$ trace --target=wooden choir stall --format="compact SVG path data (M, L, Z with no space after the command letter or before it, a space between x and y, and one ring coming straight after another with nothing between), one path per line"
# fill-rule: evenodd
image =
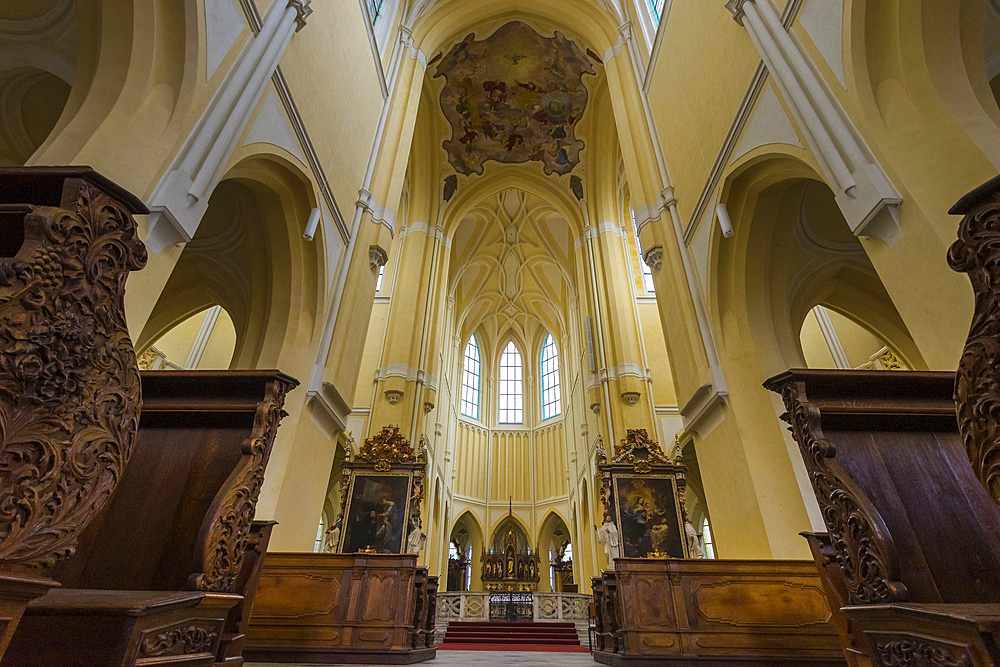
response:
M851 666L918 667L981 667L1000 664L1000 462L1000 354L1000 176L963 198L950 212L965 216L947 259L953 269L970 275L976 298L973 322L957 374L940 372L792 370L768 380L764 386L780 394L788 411L785 416L803 457L829 533L806 535L825 586L847 661Z
M437 577L428 576L427 567L417 567L418 554L423 545L421 509L426 462L422 453L418 458L396 426L387 426L366 441L353 461L345 462L342 489L343 524L338 541L337 553L269 553L265 561L243 655L250 661L273 662L409 664L435 658L434 629Z
M285 395L297 382L277 372L140 372L125 323L123 301L127 272L141 268L147 257L131 214L147 213L140 201L86 167L0 169L0 224L3 228L0 267L0 336L5 353L0 358L0 503L14 511L0 513L0 598L4 619L0 637L0 665L7 667L113 667L141 664L240 666L242 642L271 522L251 523Z
M604 545L612 568L592 579L597 633L594 660L617 667L640 665L719 665L809 667L844 665L820 579L810 561L720 561L691 558L685 531L684 467L668 459L643 429L629 430L609 462L599 450L597 466L601 477L605 522L598 530L598 541Z

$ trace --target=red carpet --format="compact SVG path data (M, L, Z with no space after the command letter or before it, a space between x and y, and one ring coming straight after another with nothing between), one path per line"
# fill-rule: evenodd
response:
M444 640L436 647L440 650L518 651L573 652L590 652L586 647L581 647L574 623L555 623L451 622L448 626Z

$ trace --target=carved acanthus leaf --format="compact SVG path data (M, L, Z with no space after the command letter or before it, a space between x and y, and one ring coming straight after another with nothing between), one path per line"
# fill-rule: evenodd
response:
M204 544L205 548L200 557L200 573L191 574L188 587L198 590L217 592L233 592L235 580L240 571L259 494L263 481L265 467L280 421L285 414L282 409L287 392L294 386L291 381L277 378L268 383L262 401L258 404L250 437L243 444L243 460L241 468L227 483L228 488L219 494L208 514L215 517Z
M1000 197L995 195L986 202L976 207L964 217L959 228L958 239L949 249L948 262L953 271L968 273L975 295L975 309L967 341L958 368L955 391L959 429L974 471L995 502L1000 503L1000 379L997 363L1000 358Z
M877 649L881 663L885 667L968 667L970 663L967 656L963 655L956 658L952 651L948 649L909 639L903 639L877 644Z
M357 459L373 463L376 471L384 472L390 470L393 463L416 462L415 454L407 438L402 435L397 425L386 425L377 434L366 439L358 454Z
M842 568L852 603L860 604L897 601L906 599L906 586L895 580L896 560L894 543L879 513L836 460L836 448L824 437L820 424L820 412L815 406L809 404L802 383L791 380L779 389L787 411L792 433L799 446L836 554L836 559Z
M125 322L123 298L127 274L146 265L146 250L137 235L135 222L120 202L82 181L73 210L46 206L32 207L24 220L24 242L16 256L0 262L0 427L0 561L25 566L47 566L74 553L79 533L104 505L120 479L133 448L141 401L137 362Z
M186 655L211 652L218 636L217 628L207 628L191 625L182 627L170 629L145 638L140 645L140 655L144 657L156 657L172 655Z

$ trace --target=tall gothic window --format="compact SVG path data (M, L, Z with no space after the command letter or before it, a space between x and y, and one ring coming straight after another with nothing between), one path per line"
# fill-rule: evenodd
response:
M464 365L461 401L461 414L479 420L480 394L481 360L480 353L476 338L472 334L466 347Z
M523 424L523 370L521 356L513 341L510 341L501 355L499 373L499 422L503 424Z
M634 211L630 208L631 219L633 224L633 228L635 237L635 245L643 278L643 285L647 293L655 292L655 288L652 277L651 269L646 263L642 256L640 243L639 239Z
M541 357L542 399L542 418L546 419L559 415L561 411L561 406L559 380L558 353L552 335L548 334L544 342Z
M375 288L376 293L381 293L382 289L384 278L385 265L380 266L376 284L376 290Z
M708 518L706 517L703 522L702 526L702 530L706 556L711 559L715 558L713 541L712 538Z
M380 14L383 0L366 0L370 19L373 26Z
M653 16L655 21L659 23L662 13L664 5L664 0L649 0L650 5Z

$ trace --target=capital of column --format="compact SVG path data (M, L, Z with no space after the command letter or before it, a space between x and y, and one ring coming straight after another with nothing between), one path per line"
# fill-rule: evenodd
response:
M310 6L312 0L288 0L287 7L295 9L296 13L296 33L304 27L305 27L307 17L313 13L313 10Z
M728 0L725 6L733 15L734 19L740 26L744 26L744 19L745 15L744 4L749 0Z
M650 268L658 270L662 268L663 250L663 246L656 246L649 249L644 256L644 261Z
M373 271L385 265L387 261L387 254L383 249L375 245L371 245L369 255L370 267Z

